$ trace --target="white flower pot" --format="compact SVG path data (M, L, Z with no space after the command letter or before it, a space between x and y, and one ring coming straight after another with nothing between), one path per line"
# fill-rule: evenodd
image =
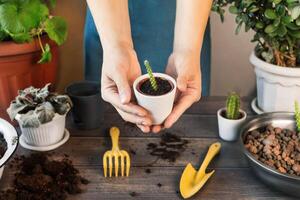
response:
M160 77L169 81L173 84L173 87L171 91L163 95L157 96L152 96L141 93L137 88L138 87L140 82L144 80L149 78L148 74L145 74L139 77L134 81L133 86L135 96L138 104L150 112L153 122L154 125L162 124L171 112L173 107L176 91L176 81L170 76L166 74L158 73L154 73L152 74L156 77Z
M21 126L22 122L20 120L19 113L16 117L16 120L19 122L22 134L24 137L26 143L33 146L47 146L55 144L62 140L64 133L65 127L66 115L59 115L57 112L54 117L50 122L43 124L41 124L38 128L30 127L23 127Z
M0 118L0 133L2 133L7 143L7 149L5 153L1 159L0 157L0 179L1 179L5 165L12 156L16 150L17 149L18 141L18 135L14 127L9 123L3 119Z
M235 120L228 119L223 116L226 110L226 108L222 108L218 110L217 114L218 118L218 122L219 134L220 138L226 141L234 141L238 138L241 125L245 122L247 115L243 110L240 110L241 115L242 113L242 118Z
M268 63L260 59L252 52L250 59L251 64L253 65L255 70L257 83L257 94L258 106L265 112L287 111L292 112L294 111L294 104L295 100L300 101L300 68L282 67Z

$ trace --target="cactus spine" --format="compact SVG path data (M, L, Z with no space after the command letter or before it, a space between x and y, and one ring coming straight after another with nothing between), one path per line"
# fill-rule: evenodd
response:
M295 117L297 129L298 132L300 132L300 114L299 105L297 101L295 101Z
M149 76L150 82L153 90L157 91L158 89L157 83L155 77L153 76L152 69L148 60L145 60L144 63L145 66L148 74Z
M233 92L228 95L226 105L226 118L229 119L238 119L239 117L240 111L239 113L240 107L240 96Z

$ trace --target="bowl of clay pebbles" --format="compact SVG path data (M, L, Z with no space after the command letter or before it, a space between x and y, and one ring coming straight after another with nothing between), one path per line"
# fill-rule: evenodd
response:
M145 59L144 64L147 70L147 74L140 76L134 81L133 86L135 96L138 104L143 107L149 111L151 115L153 120L153 124L162 124L163 122L168 116L171 112L173 107L176 91L176 81L170 76L166 74L160 73L153 73L149 62Z
M300 197L300 114L284 112L279 112L275 113L271 113L259 115L247 123L241 130L241 137L240 139L244 153L245 154L250 166L256 175L267 185L271 188L285 193L292 196ZM295 116L299 116L297 120L295 120Z
M3 174L4 166L7 162L12 156L17 148L18 142L18 136L16 131L14 127L9 123L5 120L0 118L0 180Z

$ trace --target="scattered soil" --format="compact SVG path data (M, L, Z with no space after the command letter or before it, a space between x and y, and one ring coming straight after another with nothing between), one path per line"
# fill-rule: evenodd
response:
M79 175L79 171L74 167L71 160L66 156L60 160L54 160L47 154L37 153L31 155L27 157L23 156L14 158L13 164L15 168L16 166L17 171L12 187L12 188L5 191L0 191L0 199L11 200L62 200L66 199L68 194L77 194L83 192L81 188L82 184L86 185L90 182Z
M147 168L146 170L145 168L145 172L148 174L152 173L151 169Z
M249 132L245 139L244 143L246 148L260 161L277 170L282 173L286 174L296 175L300 176L300 133L287 129L283 129L269 125L269 126L256 130Z
M132 155L136 155L136 151L130 148L129 151Z
M155 156L156 156L161 159L166 160L168 160L170 162L175 162L177 158L181 155L181 153L185 151L188 141L186 140L181 139L179 136L169 133L164 133L166 134L162 134L160 143L158 144L153 143L149 143L147 149L148 150L150 151L150 155Z
M3 157L7 149L7 143L2 133L0 133L0 159Z
M162 184L160 183L157 184L158 187L162 187Z
M137 193L135 192L131 192L129 193L131 197L136 197L137 195Z
M150 79L146 79L145 81L142 81L139 87L139 89L142 93L153 96L157 96L165 94L171 91L173 87L174 87L172 83L171 83L167 80L162 78L156 77L155 78L157 83L158 89L157 91L154 90L151 85Z

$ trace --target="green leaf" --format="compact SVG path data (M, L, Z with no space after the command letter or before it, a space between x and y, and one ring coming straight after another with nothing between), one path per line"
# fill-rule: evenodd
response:
M277 27L278 27L281 21L281 19L280 18L276 18L273 23L274 26Z
M7 34L1 27L1 24L0 27L0 41L2 41L6 38L7 38L8 35Z
M11 33L10 35L15 42L18 43L22 43L29 42L33 39L31 35L27 32L23 32L25 33Z
M300 26L300 19L299 17L296 21L296 25L299 26Z
M300 15L300 6L295 6L291 11L291 16L293 20L297 19Z
M257 7L253 5L253 6L250 7L249 10L250 13L253 13L259 10L259 7Z
M235 34L237 35L239 33L243 23L241 21L237 26L235 30Z
M284 25L280 25L276 31L278 36L279 35L280 37L284 37L282 36L286 35L287 31L286 27Z
M51 39L57 43L59 45L63 44L65 41L67 37L67 23L60 17L53 17L51 18L46 20L45 23L45 30L49 37Z
M284 16L283 18L282 16L282 21L285 25L289 24L294 20L289 16Z
M238 10L236 6L230 6L229 8L229 12L233 14L237 14L238 12Z
M44 53L43 51L41 59L37 62L41 64L43 63L46 63L50 61L51 61L52 57L52 54L51 53L49 44L46 44L44 48Z
M25 32L25 28L22 23L18 16L18 9L16 5L7 3L8 4L4 4L0 5L0 24L3 30L8 32L13 33Z
M264 11L265 16L269 19L276 19L277 16L275 12L273 11L275 10L270 9L266 9L265 13Z
M282 0L273 0L274 5L275 4L279 4Z
M276 31L276 27L273 25L271 24L267 26L264 31L269 34L275 32Z
M264 28L264 24L261 22L257 22L255 25L255 26L257 29L261 29Z
M300 30L300 27L293 23L288 23L290 24L286 24L287 28L291 30Z

